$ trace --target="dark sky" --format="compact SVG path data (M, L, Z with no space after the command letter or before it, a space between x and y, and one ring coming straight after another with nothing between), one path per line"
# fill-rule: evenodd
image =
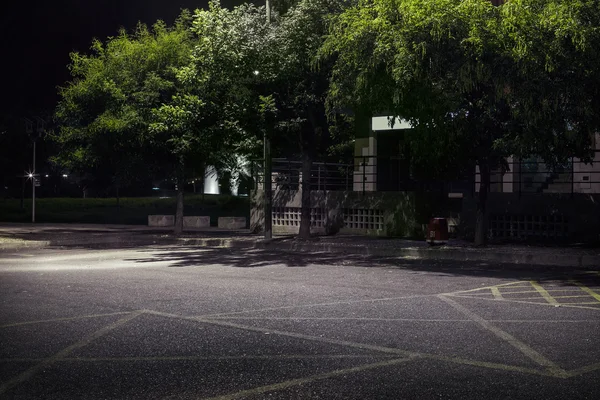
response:
M31 0L10 0L4 1L0 8L0 51L2 63L2 103L0 112L22 117L30 113L52 112L57 100L56 87L69 79L67 67L69 60L69 53L74 50L87 52L94 37L102 40L109 36L115 35L121 26L129 30L133 29L139 20L150 25L159 18L171 24L183 8L193 9L206 7L208 0ZM223 0L222 4L227 6L232 2L241 3L234 0Z

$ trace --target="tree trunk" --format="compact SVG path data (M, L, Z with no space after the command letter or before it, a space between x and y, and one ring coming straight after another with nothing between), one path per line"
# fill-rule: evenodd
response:
M490 187L490 167L487 159L478 161L480 172L480 180L479 197L477 205L477 209L475 233L475 246L485 246L487 242L487 210L486 210L488 194Z
M116 203L117 209L120 209L120 198L119 185L116 185L115 190L116 199Z
M310 239L311 207L310 201L311 195L311 189L310 185L311 177L312 159L306 150L303 155L302 174L302 181L301 186L302 190L301 207L301 216L299 234L299 239Z
M176 209L175 220L174 235L181 235L183 231L183 222L184 200L184 168L183 161L180 161L179 170L177 176L177 186Z

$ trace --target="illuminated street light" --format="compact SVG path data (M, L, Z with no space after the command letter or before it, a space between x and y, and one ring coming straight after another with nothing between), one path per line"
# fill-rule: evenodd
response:
M62 178L66 178L69 176L66 174L61 175L64 177Z

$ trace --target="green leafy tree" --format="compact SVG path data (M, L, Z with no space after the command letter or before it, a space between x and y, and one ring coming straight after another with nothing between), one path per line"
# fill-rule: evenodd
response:
M277 3L272 18L269 31L264 40L263 51L264 55L260 60L266 72L261 78L262 91L272 96L276 110L271 131L274 146L285 156L293 156L300 155L302 159L302 203L299 236L305 239L310 237L310 184L312 163L315 158L341 152L341 147L336 148L332 140L334 132L338 138L345 137L340 129L343 125L340 116L338 121L327 119L326 100L329 87L329 75L332 67L329 62L318 63L317 56L327 30L327 23L329 16L340 13L347 5L342 1L310 0L297 1ZM351 123L351 118L345 121Z
M488 0L363 0L334 20L322 51L322 55L336 58L330 92L331 103L371 111L386 111L408 119L414 128L415 149L430 156L435 155L456 170L472 163L479 165L481 177L477 215L476 244L485 244L486 203L490 184L490 171L510 155L540 154L550 162L572 156L588 154L591 133L598 129L598 108L591 96L598 91L597 63L598 3L593 1L513 0L500 7L493 6Z
M256 144L252 139L252 133L257 127L255 119L258 101L247 86L253 79L260 50L259 38L264 27L264 12L251 5L243 5L230 10L221 7L218 1L211 1L208 10L198 10L194 13L190 31L196 39L193 45L188 63L176 69L177 80L182 93L172 97L171 101L153 110L153 121L149 127L158 142L166 144L169 151L176 159L178 182L185 182L186 165L191 162L202 165L213 165L218 168L231 167L238 159L233 154L241 155L253 150ZM180 226L182 215L183 184L179 184L176 226Z
M180 91L175 68L187 64L190 58L192 37L189 31L189 13L184 12L172 28L159 21L150 29L140 24L132 35L121 29L118 35L107 39L106 43L94 40L90 54L72 53L69 67L73 78L60 92L61 98L55 114L58 127L52 138L60 145L60 152L53 160L75 172L90 174L97 179L111 177L118 191L118 187L140 178L169 173L171 160L163 145L157 141L149 129L155 109L169 101Z
M214 1L208 10L198 10L192 15L185 11L171 29L160 21L150 30L141 24L132 36L123 31L117 37L108 39L106 45L95 41L92 56L73 54L72 72L75 79L61 92L63 98L57 110L57 118L62 125L55 138L63 145L63 150L57 160L71 166L83 168L110 165L119 178L139 165L139 170L154 171L163 176L174 176L177 182L176 233L181 233L183 226L183 191L190 170L203 170L205 165L218 165L220 160L228 159L225 155L243 146L245 132L238 121L245 115L247 93L244 89L245 68L243 23L234 18L241 16L221 8Z

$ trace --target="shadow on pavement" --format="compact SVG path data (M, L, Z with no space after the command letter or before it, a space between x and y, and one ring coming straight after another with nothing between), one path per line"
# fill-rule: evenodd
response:
M356 254L330 253L297 253L256 249L230 248L212 248L184 247L178 246L171 248L164 248L159 250L149 249L139 250L146 253L153 253L151 258L128 259L139 263L170 262L169 268L200 268L205 265L219 265L238 268L257 268L276 265L287 267L303 267L314 265L377 268L409 270L418 273L432 273L441 276L465 276L501 278L515 280L552 280L565 285L573 285L569 281L576 277L579 282L594 286L600 286L600 273L573 268L516 264L498 264L476 261L443 261L423 260L392 257L369 256Z
M516 280L536 279L541 280L555 280L559 283L570 284L569 280L576 277L579 282L584 278L587 285L600 286L600 276L597 265L593 274L587 272L582 268L557 267L520 264L506 264L476 261L425 260L394 256L371 256L360 254L350 249L348 253L334 252L298 252L251 248L251 244L256 240L256 236L244 231L233 233L235 240L248 240L249 247L235 248L204 247L191 245L184 245L167 230L135 227L108 227L103 229L92 226L66 227L68 226L38 227L20 226L9 233L0 231L0 237L5 237L30 241L48 241L52 249L80 249L99 250L135 249L144 255L130 261L147 264L155 262L170 262L169 268L199 268L205 265L215 264L239 268L256 268L274 265L288 267L303 267L315 265L382 268L408 270L417 273L428 273L443 276L462 276L489 277ZM193 239L204 238L216 240L232 238L232 231L211 230L204 232L192 232L184 233L183 238L188 237ZM276 240L288 240L290 237L281 237ZM373 239L374 246L379 241Z

